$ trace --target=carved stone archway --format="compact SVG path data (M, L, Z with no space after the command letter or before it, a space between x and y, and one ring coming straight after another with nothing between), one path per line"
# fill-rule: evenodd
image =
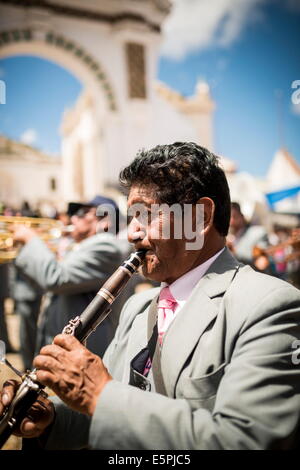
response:
M90 84L94 80L106 97L108 108L112 111L116 111L116 98L106 74L97 60L82 47L74 42L74 41L52 31L35 31L28 29L17 29L13 30L0 32L0 57L5 57L15 55L35 55L52 60L60 64L75 74L83 83Z

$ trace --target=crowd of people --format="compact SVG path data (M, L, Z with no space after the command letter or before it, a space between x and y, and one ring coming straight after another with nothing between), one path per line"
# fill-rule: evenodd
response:
M250 265L257 270L280 278L287 281L300 288L300 227L288 228L274 224L273 230L269 232L262 225L252 224L248 222L242 212L240 205L236 202L231 202L231 214L229 232L227 239L227 245L238 260L246 264Z
M129 209L139 206L139 213L131 213L128 228L128 241L118 235L117 218L110 216L119 210L113 200L98 196L91 201L69 204L65 226L72 224L73 230L61 237L61 246L54 253L32 228L17 226L12 236L22 247L14 263L15 277L15 311L22 318L20 344L25 368L36 367L38 381L52 389L56 396L49 399L41 397L14 433L23 437L24 448L35 446L51 449L284 449L297 447L299 442L300 400L300 369L293 359L295 352L294 345L300 338L299 254L299 231L288 232L275 226L277 242L261 227L247 223L239 204L231 201L227 180L214 154L194 143L174 143L139 152L131 164L120 173L120 184L127 193ZM149 281L150 288L136 294L133 282L113 304L111 313L84 345L72 336L59 334L70 319L81 313L94 297L99 288L133 249L146 251L141 277ZM178 204L189 217L195 232L201 234L202 246L196 249L188 248L189 238L184 231L179 238L174 235L176 214L165 213L163 207ZM12 380L4 385L0 402L0 413L9 405L19 384ZM168 238L161 236L167 224L171 227ZM196 216L198 204L203 209L201 222ZM7 340L7 333L1 330L1 336ZM105 205L108 212L97 210Z

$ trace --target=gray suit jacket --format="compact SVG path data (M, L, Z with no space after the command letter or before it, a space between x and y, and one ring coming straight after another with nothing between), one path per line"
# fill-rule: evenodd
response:
M255 449L290 448L295 444L300 414L300 369L295 351L296 342L300 337L300 291L288 284L275 278L255 272L248 266L241 266L226 249L212 265L193 291L185 306L176 317L165 334L161 352L161 368L168 396L143 391L128 384L129 374L129 362L147 343L147 312L150 301L158 293L156 288L131 297L123 309L116 335L105 355L104 361L114 379L106 385L98 400L96 410L92 419L73 412L55 398L57 417L47 444L48 448L76 448L87 445L97 449Z
M123 260L124 250L119 248L118 242L111 234L98 234L83 241L78 245L76 250L70 251L62 261L57 261L54 254L48 248L37 236L24 246L16 260L16 265L28 276L37 282L48 293L39 326L37 352L43 344L50 344L56 334L60 333L69 320L80 314L92 300L101 286L120 264ZM105 350L113 337L118 321L120 306L116 305L112 315L104 321L95 334L90 337L87 346L94 352L102 356Z

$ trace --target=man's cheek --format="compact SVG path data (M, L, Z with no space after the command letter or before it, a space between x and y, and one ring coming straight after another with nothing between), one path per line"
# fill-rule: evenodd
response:
M155 226L156 227L148 227L147 233L149 241L150 240L156 241L161 239L161 231L159 227Z

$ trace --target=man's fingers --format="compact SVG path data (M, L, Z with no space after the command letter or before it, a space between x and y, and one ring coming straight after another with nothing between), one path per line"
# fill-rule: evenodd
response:
M54 413L54 409L53 405L46 397L40 396L34 404L30 408L27 415L18 427L14 430L14 434L23 437L36 437L40 435L49 424L53 421ZM0 399L0 417L6 406L10 405L20 384L15 380L11 379L4 383ZM54 361L54 359L50 358Z
M22 436L29 438L35 437L37 434L39 430L36 423L31 421L29 418L25 418L22 422L19 430Z
M37 376L37 380L44 385L50 388L55 392L57 391L55 389L58 383L57 376L49 371L45 370L37 370L36 374Z
M49 420L49 416L51 415L52 407L52 403L50 406L48 399L47 401L43 401L39 399L30 407L30 408L28 412L27 413L27 418L31 421L35 423L38 423L40 426L44 426L45 422L47 424Z
M28 412L26 417L22 422L19 429L20 433L25 437L35 437L41 434L46 427L50 424L53 418L53 405L49 403L49 401L45 399L38 399L32 406Z
M61 347L54 344L49 345L45 346L40 350L40 351L39 355L43 355L45 356L49 355L58 360L65 354L65 350Z
M54 374L48 371L43 370L39 370L38 372L37 370L37 380L44 385L48 387L52 390L60 397L62 398L62 394L67 394L70 390L70 385L62 378L58 379L57 375Z
M55 337L53 343L69 351L80 348L83 348L82 344L72 335L62 334L60 334Z
M8 380L10 381L6 381L3 385L3 388L1 394L1 402L0 406L8 406L11 402L14 396L19 384L17 381L13 380Z
M39 355L37 356L36 356L33 362L33 365L35 368L50 371L61 371L61 364L58 360L53 357L49 355Z

